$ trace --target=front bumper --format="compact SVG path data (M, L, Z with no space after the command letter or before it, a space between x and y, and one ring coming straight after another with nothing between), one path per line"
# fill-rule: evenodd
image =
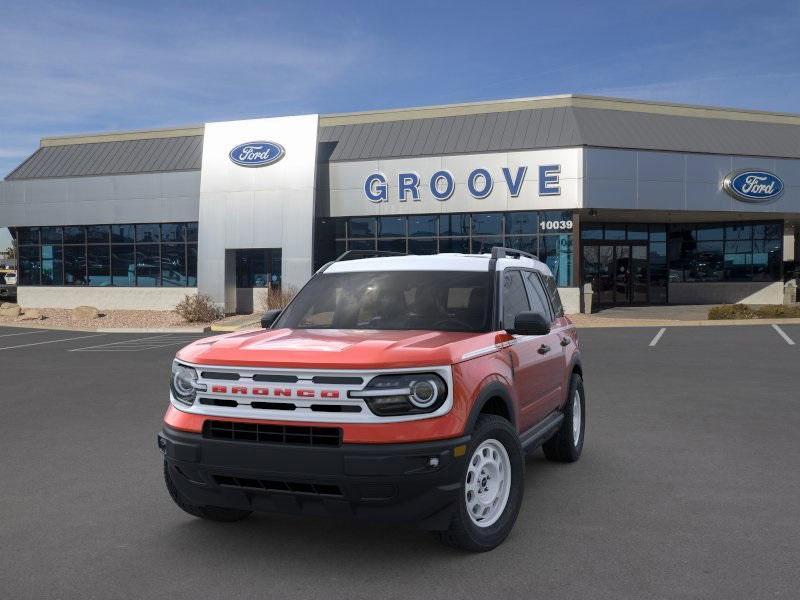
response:
M454 448L468 444L469 436L439 441L411 444L346 444L336 447L324 447L208 439L201 434L179 431L166 426L158 436L158 447L164 454L171 477L179 491L193 504L292 514L322 515L394 522L413 522L425 529L440 530L448 527L460 491L466 462L465 455L454 456Z

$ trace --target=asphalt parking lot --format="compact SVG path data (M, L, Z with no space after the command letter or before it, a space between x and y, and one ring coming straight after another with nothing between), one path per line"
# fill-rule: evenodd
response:
M198 336L182 334L104 334L0 328L0 598L344 598L705 598L796 598L800 587L800 384L800 325L758 326L581 329L590 413L583 459L574 465L551 465L538 453L527 459L526 498L515 529L505 544L489 554L469 555L441 546L430 535L411 529L340 521L259 515L234 525L197 521L175 508L164 489L155 438L166 404L170 359L179 346Z

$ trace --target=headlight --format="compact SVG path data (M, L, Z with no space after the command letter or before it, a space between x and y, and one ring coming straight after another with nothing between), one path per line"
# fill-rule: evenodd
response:
M447 397L447 387L445 381L438 375L434 373L414 373L412 374L381 375L374 378L370 381L364 390L348 392L350 397L363 399L374 414L381 416L391 416L428 413L436 411L443 404Z
M179 401L190 406L195 400L197 391L206 391L206 384L199 384L196 370L190 367L186 366L174 361L172 365L172 371L170 383L171 390L174 398Z

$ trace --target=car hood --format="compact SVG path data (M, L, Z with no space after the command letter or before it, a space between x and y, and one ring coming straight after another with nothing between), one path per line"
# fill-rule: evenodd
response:
M446 365L460 362L468 352L494 344L498 336L494 333L481 333L417 331L316 329L278 329L247 331L201 339L182 349L178 354L178 359L197 364L233 366L352 369L375 369Z

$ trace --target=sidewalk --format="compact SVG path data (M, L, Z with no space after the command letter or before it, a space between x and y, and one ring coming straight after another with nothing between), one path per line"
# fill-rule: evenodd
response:
M243 315L233 315L220 320L211 325L210 330L217 333L230 332L245 329L256 329L260 327L260 320L263 314L262 312Z

